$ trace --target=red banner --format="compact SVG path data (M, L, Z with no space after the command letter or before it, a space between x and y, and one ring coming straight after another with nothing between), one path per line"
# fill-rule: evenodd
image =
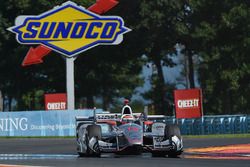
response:
M187 89L185 90L175 90L174 93L175 102L176 118L198 118L202 116L202 94L201 89Z
M66 93L58 93L56 94L45 94L45 110L66 110L67 108L67 97Z

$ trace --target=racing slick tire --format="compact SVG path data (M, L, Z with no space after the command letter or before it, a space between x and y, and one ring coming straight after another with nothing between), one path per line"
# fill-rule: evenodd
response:
M178 126L179 125L173 124L171 125L166 125L164 133L164 138L169 140L172 138L170 137L176 136L180 139L181 139L181 135L180 130ZM168 157L174 158L181 154L183 152L181 151L172 150L170 151L162 151L152 152L152 157L166 157L164 156L168 155Z
M178 125L174 124L170 125L167 125L165 129L165 136L167 139L171 139L171 137L176 136L181 140L181 136L180 127L179 129ZM173 158L175 158L183 152L181 151L171 150L173 151L171 151L167 153L168 157Z
M181 133L179 128L178 125L174 124L170 125L167 125L165 129L165 137L168 139L173 136L177 136L180 140L181 138Z
M91 157L98 157L100 156L100 152L98 142L101 138L101 127L98 125L89 125L89 127L88 125L86 129L87 131L86 138L86 142L87 148L86 153L79 153L79 156L84 157L84 156ZM94 145L96 152L92 150L89 146L89 143L92 137L95 137L97 140L97 142Z

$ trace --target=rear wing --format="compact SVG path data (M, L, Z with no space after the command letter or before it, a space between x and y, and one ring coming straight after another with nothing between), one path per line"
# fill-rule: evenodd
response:
M75 123L77 128L80 124L89 124L87 123L92 124L96 121L95 120L94 117L90 117L80 116L76 116L75 119Z
M76 118L76 122L84 122L89 123L87 122L92 122L92 123L97 121L100 120L114 120L119 121L121 117L121 114L119 113L103 113L101 114L96 114L95 116L89 117L77 116ZM147 119L152 121L157 120L165 120L166 117L163 115L149 115L148 114ZM141 117L141 113L135 113L133 114L135 118L139 118Z
M121 118L121 115L123 114L117 113L105 113L103 114L96 114L97 121L98 120L104 120L109 119L113 120ZM146 117L150 120L159 119L165 119L165 116L163 115L149 115ZM133 114L135 118L137 118L141 117L141 113L135 113Z

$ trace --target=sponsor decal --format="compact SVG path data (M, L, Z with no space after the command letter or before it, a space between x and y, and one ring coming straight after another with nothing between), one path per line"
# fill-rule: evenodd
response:
M131 30L124 26L124 22L122 18L117 16L101 16L89 11L83 7L79 6L72 2L68 1L60 6L58 6L51 10L47 12L41 14L37 16L21 16L17 17L15 26L8 29L9 30L16 34L17 41L22 44L41 44L46 46L68 57L72 57L95 46L100 45L108 44L109 45L119 44L123 38L123 34L128 32Z
M164 136L165 126L167 126L163 123L159 122L160 123L154 123L152 126L152 134L156 136Z
M161 129L165 127L163 126L157 126L154 128L159 129Z
M111 119L109 120L117 119L119 118L117 117L121 115L119 114L97 114L96 116L98 120L108 120Z
M137 127L128 127L127 130L130 131L138 132L139 130L139 128Z

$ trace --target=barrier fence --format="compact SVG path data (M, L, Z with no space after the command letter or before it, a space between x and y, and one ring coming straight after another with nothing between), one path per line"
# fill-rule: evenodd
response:
M77 110L75 111L40 111L18 112L4 112L0 113L0 136L75 136L75 116L93 116L93 110ZM95 112L100 113L103 111L99 109Z
M219 115L217 116L204 116L203 118L189 119L180 119L176 120L175 118L170 117L166 117L166 122L171 123L178 123L179 126L183 135L196 135L217 134L233 134L246 133L250 133L250 116L244 115Z
M0 136L75 136L75 116L93 116L93 110L77 110L75 111L40 111L18 112L0 112ZM250 133L250 116L244 115L220 115L218 116L204 116L203 118L195 119L176 119L172 117L165 117L165 121L169 124L178 123L179 126L183 135L194 135L217 134L231 134L246 133ZM102 110L98 109L97 108L96 112L101 114Z

